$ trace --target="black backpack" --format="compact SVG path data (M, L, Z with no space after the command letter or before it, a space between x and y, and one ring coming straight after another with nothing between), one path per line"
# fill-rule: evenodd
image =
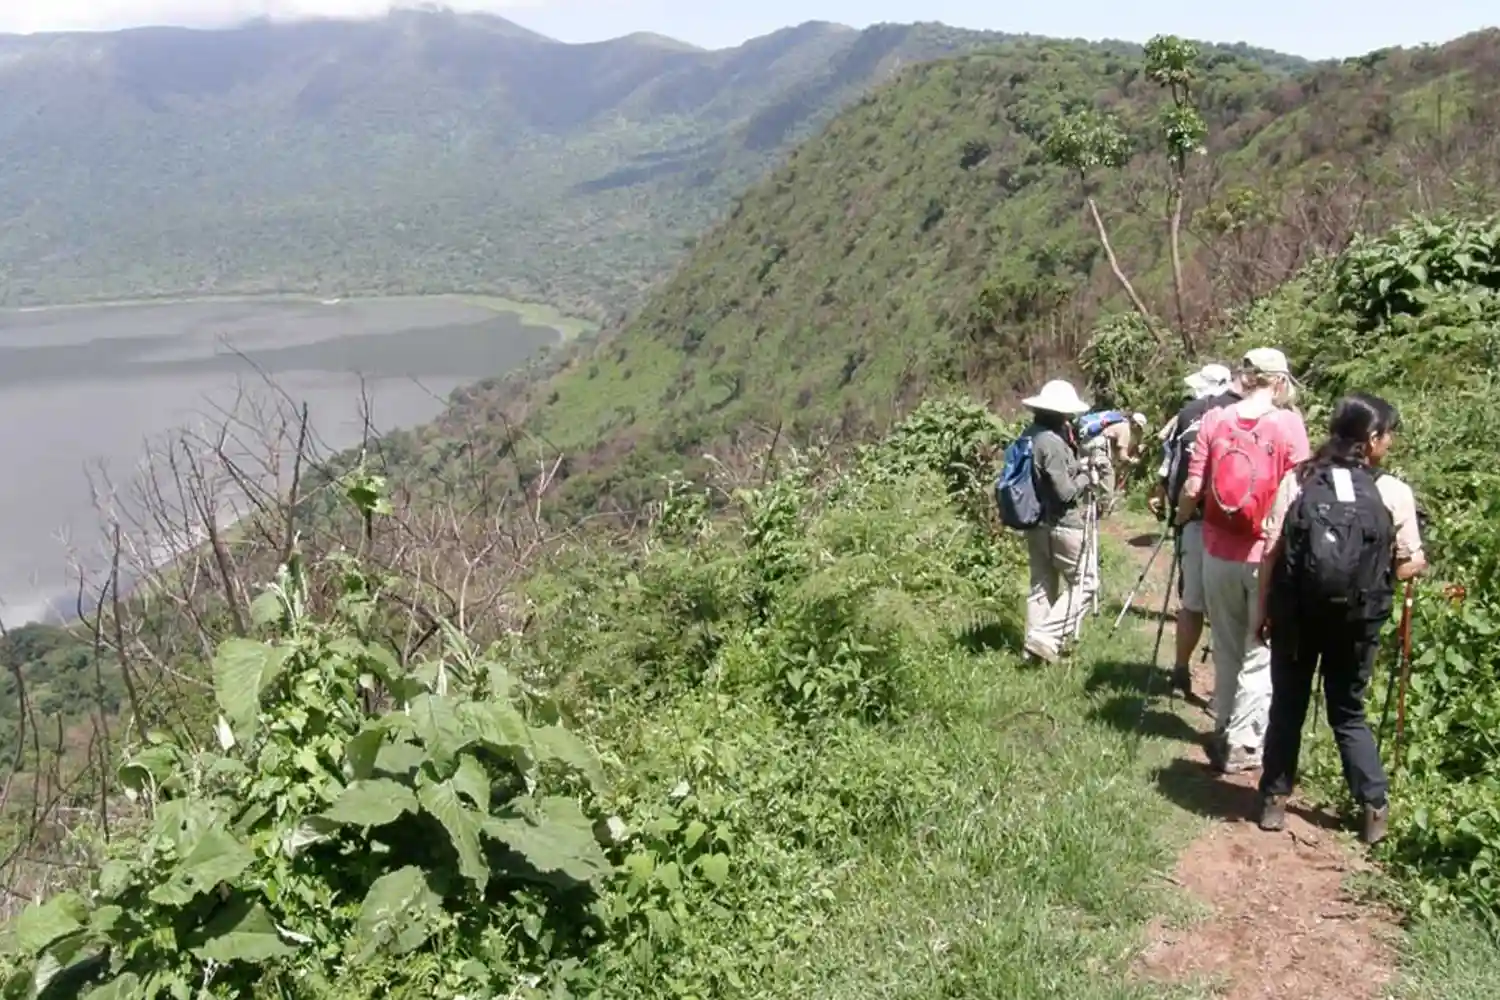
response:
M1178 424L1168 444L1167 498L1170 509L1176 509L1187 478L1191 455L1204 418L1212 410L1238 402L1243 398L1230 390L1215 396L1194 401L1183 407L1178 416ZM1202 519L1201 505L1194 519Z
M1273 578L1282 607L1295 610L1296 618L1307 621L1379 622L1389 616L1393 604L1395 525L1377 489L1376 478L1367 468L1322 464L1311 470L1286 515L1283 530L1283 550Z

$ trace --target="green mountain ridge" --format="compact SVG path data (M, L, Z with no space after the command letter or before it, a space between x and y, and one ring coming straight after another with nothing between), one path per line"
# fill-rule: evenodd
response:
M878 427L934 386L967 384L999 402L1057 368L1074 369L1100 314L1127 308L1086 217L1076 179L1046 160L1042 140L1064 112L1097 105L1118 113L1139 150L1125 170L1099 177L1098 199L1125 265L1161 317L1169 314L1166 217L1161 210L1166 154L1151 152L1161 94L1128 54L1075 43L1019 40L979 53L908 68L894 83L863 98L746 194L629 323L543 383L500 380L474 387L427 437L482 435L503 406L568 458L574 479L563 490L586 509L616 491L627 507L642 498L657 474L745 433L784 432L798 440L817 430ZM1285 280L1312 256L1339 250L1354 232L1442 202L1454 189L1410 185L1410 164L1418 160L1454 179L1490 161L1500 80L1500 32L1486 32L1437 48L1379 53L1290 79L1225 53L1206 52L1199 101L1210 128L1208 154L1193 165L1184 254L1190 324L1211 329L1229 309Z
M703 51L645 34L576 46L538 36L496 17L402 10L381 20L257 22L221 31L147 27L114 33L0 36L0 304L27 305L158 295L296 291L326 294L480 291L547 302L596 319L630 308L737 194L840 108L903 66L1002 42L1007 36L924 24L853 29L812 21L725 50Z

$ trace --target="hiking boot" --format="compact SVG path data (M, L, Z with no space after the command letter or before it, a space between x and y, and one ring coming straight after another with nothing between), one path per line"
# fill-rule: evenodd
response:
M1389 804L1377 806L1367 804L1362 809L1362 825L1359 838L1366 844L1372 846L1380 843L1387 835Z
M1275 832L1283 830L1285 826L1286 818L1287 796L1262 794L1260 801L1260 813L1258 819L1258 826L1262 831Z
M1223 775L1233 775L1255 770L1260 767L1260 753L1243 747L1230 747L1227 735L1217 735L1210 744L1208 750L1209 761L1214 770Z
M1241 747L1235 747L1230 751L1221 772L1226 775L1233 775L1258 770L1261 766L1260 753Z
M1171 676L1171 689L1181 692L1184 698L1190 698L1192 694L1192 681L1190 667L1183 665L1174 667Z
M1024 651L1033 658L1047 664L1054 664L1058 661L1060 654L1056 647L1039 638L1033 637L1027 637L1023 645Z

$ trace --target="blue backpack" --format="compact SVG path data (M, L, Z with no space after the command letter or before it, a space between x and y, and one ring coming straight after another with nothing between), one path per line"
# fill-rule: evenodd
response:
M1041 523L1043 514L1033 475L1033 440L1031 434L1023 434L1007 448L1002 471L995 485L996 498L1000 519L1006 527L1017 530L1031 529Z
M1129 419L1126 414L1118 410L1102 410L1085 414L1077 419L1076 428L1080 441L1086 441L1096 436L1108 427L1125 421Z

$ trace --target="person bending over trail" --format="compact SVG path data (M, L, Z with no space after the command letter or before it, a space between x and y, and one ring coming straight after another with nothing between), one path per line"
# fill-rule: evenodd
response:
M1270 702L1269 650L1258 641L1259 575L1263 553L1264 521L1284 474L1310 456L1304 421L1293 408L1295 384L1282 351L1272 348L1256 348L1243 356L1237 377L1244 399L1205 414L1194 447L1174 524L1185 529L1203 504L1203 588L1215 667L1214 705L1216 726L1207 748L1210 762L1219 773L1232 774L1259 768Z
M1139 462L1144 449L1144 436L1149 426L1147 418L1143 413L1134 412L1129 421L1123 421L1106 428L1102 433L1109 445L1109 454L1113 465L1111 478L1100 480L1110 488L1109 504L1112 509L1115 496L1122 495L1128 483L1130 473ZM1133 438L1133 429L1139 429L1140 437Z
M1259 827L1270 832L1284 828L1287 798L1294 788L1303 727L1316 672L1321 667L1328 719L1335 736L1348 789L1362 811L1361 839L1372 845L1386 836L1388 782L1365 714L1364 699L1373 671L1381 628L1393 608L1395 582L1413 579L1426 568L1414 496L1408 485L1378 469L1399 426L1399 415L1390 402L1358 392L1340 401L1330 421L1328 440L1312 458L1282 478L1268 521L1260 591L1260 637L1270 642L1272 695L1260 790Z
M1023 433L1031 437L1034 485L1043 510L1040 523L1026 531L1030 580L1025 651L1048 664L1058 660L1063 642L1072 635L1086 610L1085 575L1085 507L1092 476L1077 454L1070 420L1088 409L1071 384L1061 379L1048 382L1037 395L1022 401L1034 413L1032 425Z

